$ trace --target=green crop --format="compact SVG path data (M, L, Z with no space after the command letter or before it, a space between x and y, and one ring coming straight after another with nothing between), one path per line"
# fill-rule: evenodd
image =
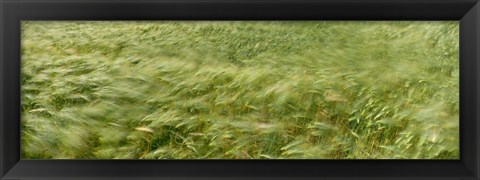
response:
M21 70L21 154L23 159L459 159L459 22L360 22L302 21L257 22L247 21L215 22L160 21L154 22L24 21L22 25Z

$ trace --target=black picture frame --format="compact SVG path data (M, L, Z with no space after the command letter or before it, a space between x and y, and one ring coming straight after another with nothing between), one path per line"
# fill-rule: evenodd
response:
M480 3L476 0L297 0L121 0L0 0L1 37L0 62L0 179L421 179L476 180L480 179L479 107L480 35ZM20 24L21 20L456 20L460 21L460 160L20 160Z

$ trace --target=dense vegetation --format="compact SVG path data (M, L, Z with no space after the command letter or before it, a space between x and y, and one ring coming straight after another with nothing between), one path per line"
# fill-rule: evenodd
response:
M458 22L209 22L27 22L22 22L22 71L21 75L22 93L22 158L33 159L246 159L252 158L299 159L455 159L459 158L459 29Z

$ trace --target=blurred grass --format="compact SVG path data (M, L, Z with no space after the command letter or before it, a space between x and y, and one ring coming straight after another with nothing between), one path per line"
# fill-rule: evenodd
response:
M459 159L459 26L457 22L260 22L62 22L22 21L22 121L22 159L293 159Z

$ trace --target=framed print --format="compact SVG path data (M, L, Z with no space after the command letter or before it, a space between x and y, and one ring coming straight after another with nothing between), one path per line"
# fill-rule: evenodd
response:
M303 1L281 0L173 1L153 0L141 1L119 0L60 1L54 0L23 1L3 0L1 4L0 118L1 128L0 179L297 179L479 179L479 124L478 114L479 26L480 6L476 0L341 1L307 0Z

